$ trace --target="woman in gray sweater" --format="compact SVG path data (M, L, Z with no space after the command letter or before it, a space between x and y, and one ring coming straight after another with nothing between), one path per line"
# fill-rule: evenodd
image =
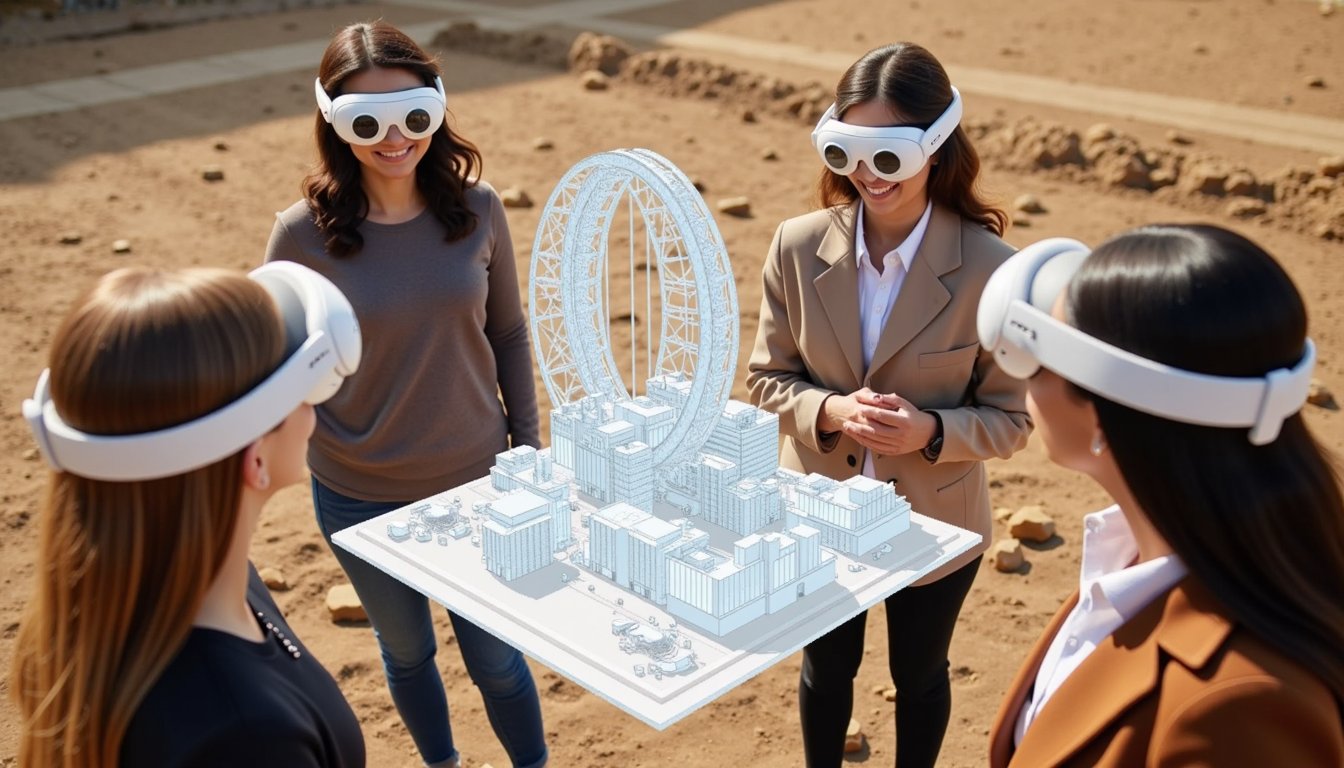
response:
M511 241L502 205L493 189L479 181L480 153L445 124L446 103L437 65L410 38L384 22L352 25L337 33L324 54L315 88L319 109L315 127L321 165L303 183L304 199L278 215L265 258L297 261L328 277L349 297L364 332L364 362L339 393L318 409L318 423L309 451L313 499L320 528L327 539L348 526L487 474L496 453L521 445L539 446L539 421L528 336ZM360 559L334 546L333 551L363 602L378 639L391 695L427 766L458 766L444 689L435 664L436 639L427 598ZM538 694L522 654L453 612L449 613L468 673L481 692L491 724L515 766L543 766L547 758Z

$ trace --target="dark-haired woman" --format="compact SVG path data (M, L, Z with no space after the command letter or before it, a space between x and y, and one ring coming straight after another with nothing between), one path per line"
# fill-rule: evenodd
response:
M487 474L496 453L521 445L539 446L539 421L527 329L508 226L498 194L478 180L480 157L474 146L448 128L438 67L410 38L386 23L355 24L337 33L323 56L316 86L319 169L303 182L304 199L278 215L265 258L298 261L327 276L348 295L368 341L362 367L339 394L318 409L318 423L309 454L313 498L320 527L326 539L346 527ZM427 598L336 546L332 549L359 595L377 635L391 695L423 759L428 765L458 765L445 692L435 663L436 639ZM522 653L462 617L449 613L468 674L481 691L490 723L515 766L542 766L548 760L538 694Z
M821 209L780 224L766 261L759 327L746 381L754 403L781 416L781 465L842 480L860 473L890 484L917 512L980 533L986 542L886 600L889 664L896 690L896 763L903 768L934 766L951 712L948 649L957 617L990 536L991 519L984 459L1008 456L1025 445L1031 426L1024 405L1025 386L1001 373L976 341L976 306L987 278L1013 251L1000 238L1007 218L976 194L979 159L960 123L961 101L937 59L917 45L902 42L873 50L852 65L839 82L835 103L815 129L812 140L824 164L819 185ZM813 768L839 766L853 701L853 683L864 652L865 612L804 648L799 704L807 765Z
M1028 405L1052 462L1092 477L1116 504L1085 517L1079 589L1052 620L1009 689L991 734L992 766L1344 766L1344 600L1344 500L1337 471L1298 413L1304 401L1314 359L1302 299L1281 267L1256 244L1225 230L1200 225L1139 228L1105 243L1085 258L1056 300L1033 288L1035 309L1016 307L1038 333L1035 358L1016 375L1030 376Z

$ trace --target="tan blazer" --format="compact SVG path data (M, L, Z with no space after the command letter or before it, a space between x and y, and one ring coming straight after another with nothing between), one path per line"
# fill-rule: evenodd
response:
M1041 768L1057 766L1173 766L1286 767L1344 766L1344 735L1338 705L1322 681L1233 622L1203 584L1188 576L1106 639L1069 676L1039 712L1018 748L1013 749L1013 731L1048 647L1079 598L1076 592L1049 624L1013 682L991 729L990 768Z
M816 427L821 404L830 393L848 394L865 386L882 393L897 393L922 409L936 411L943 421L944 443L939 461L931 465L920 452L873 458L877 476L907 498L916 512L980 533L984 542L977 548L916 583L929 583L964 565L987 548L992 531L984 458L1009 456L1025 445L1032 425L1025 409L1025 383L1006 376L979 345L975 322L978 303L985 281L1014 250L993 234L935 205L925 234L883 330L869 369L863 370L855 235L856 204L812 212L781 223L764 266L764 287L757 337L748 365L747 384L753 403L780 416L782 466L842 480L862 472L863 448L851 438L835 434L823 446Z

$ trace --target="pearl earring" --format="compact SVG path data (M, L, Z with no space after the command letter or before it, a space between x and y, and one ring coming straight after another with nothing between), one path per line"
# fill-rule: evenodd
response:
M1091 441L1090 450L1091 454L1095 457L1099 457L1104 451L1106 447L1106 443L1103 435L1097 433Z

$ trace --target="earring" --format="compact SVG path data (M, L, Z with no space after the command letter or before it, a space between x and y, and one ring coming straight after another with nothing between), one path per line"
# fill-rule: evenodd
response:
M1093 438L1090 445L1090 452L1094 457L1098 457L1103 453L1106 448L1106 444L1104 436L1098 432Z
M258 475L257 484L260 490L266 490L269 485L269 475L263 471Z

